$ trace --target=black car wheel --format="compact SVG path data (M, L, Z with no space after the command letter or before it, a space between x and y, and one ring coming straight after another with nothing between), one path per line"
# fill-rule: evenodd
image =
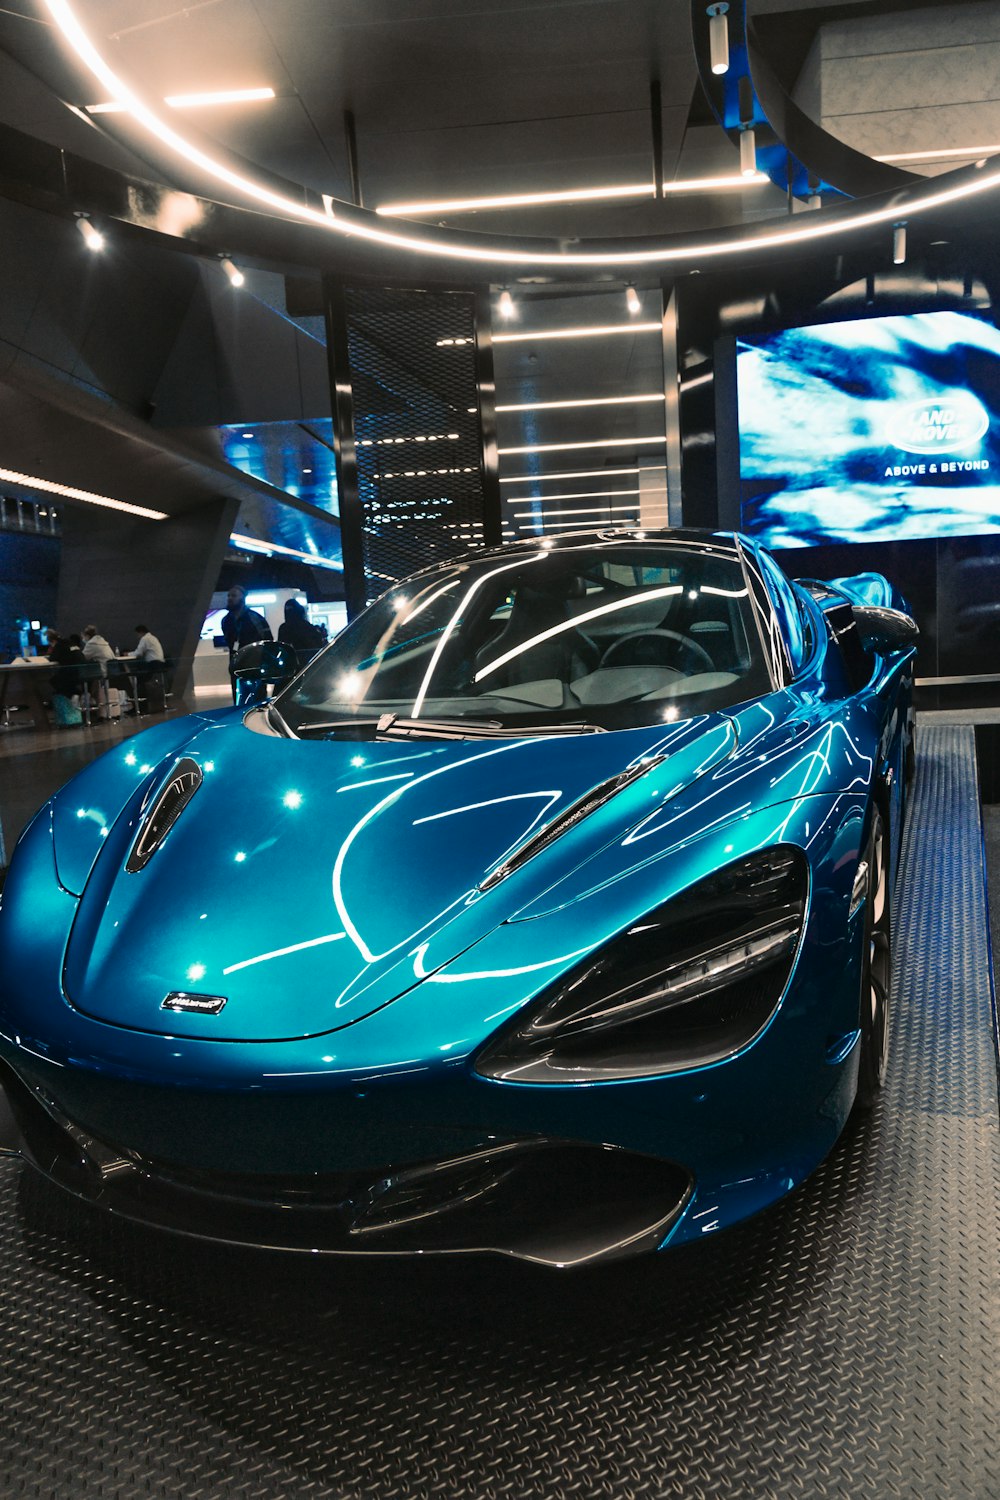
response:
M891 911L888 862L889 849L885 823L877 806L872 811L871 827L865 855L867 870L860 1002L859 1006L860 1056L857 1103L864 1110L872 1107L884 1082L888 1064L891 990Z

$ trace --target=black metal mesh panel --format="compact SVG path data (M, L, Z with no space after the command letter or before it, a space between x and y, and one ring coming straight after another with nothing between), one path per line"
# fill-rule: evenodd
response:
M346 291L347 343L353 390L358 490L362 512L366 598L369 603L394 581L432 563L455 556L483 543L483 499L478 401L475 368L474 294L356 287Z

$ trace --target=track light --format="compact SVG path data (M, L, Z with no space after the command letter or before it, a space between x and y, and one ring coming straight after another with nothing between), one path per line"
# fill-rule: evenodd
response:
M222 268L231 284L234 288L239 288L243 286L245 282L245 276L230 258L222 258L220 262Z
M718 75L726 74L729 67L729 47L727 13L729 6L724 3L713 3L706 8L709 19L709 40L710 64L712 73Z
M753 126L747 126L740 131L740 166L741 174L745 177L754 177L757 171L756 156L756 145L755 132Z
M78 215L76 219L76 226L81 234L88 249L93 252L98 252L103 250L105 243L104 238L86 215Z
M510 321L515 317L516 313L514 302L511 294L508 289L504 288L501 292L498 303L498 310L500 317L506 321Z
M906 225L903 221L894 225L893 230L893 264L900 265L905 263L907 254Z
M637 291L633 285L628 285L626 289L626 303L629 313L634 316L641 312L641 303Z

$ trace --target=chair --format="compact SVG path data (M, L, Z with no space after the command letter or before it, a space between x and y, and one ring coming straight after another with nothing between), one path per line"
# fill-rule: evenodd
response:
M122 690L130 700L136 717L140 714L139 703L137 673L135 667L129 664L115 660L109 660L106 664L107 671L106 676L108 688Z
M80 704L85 724L90 727L93 707L95 702L99 705L103 698L106 702L105 677L99 662L87 662L76 666L76 678L80 694Z
M152 661L142 664L138 675L140 683L146 686L147 691L139 695L147 701L147 709L150 713L154 711L148 687L155 683L159 689L160 707L165 713L168 699L172 697L171 687L176 663L174 659L169 658L162 661Z

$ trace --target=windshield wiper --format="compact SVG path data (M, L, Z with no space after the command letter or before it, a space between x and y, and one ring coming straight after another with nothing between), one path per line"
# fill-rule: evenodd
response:
M532 737L543 735L583 734L605 732L602 726L582 722L509 726L496 720L454 719L410 719L387 713L379 719L374 739L434 739L449 740Z

